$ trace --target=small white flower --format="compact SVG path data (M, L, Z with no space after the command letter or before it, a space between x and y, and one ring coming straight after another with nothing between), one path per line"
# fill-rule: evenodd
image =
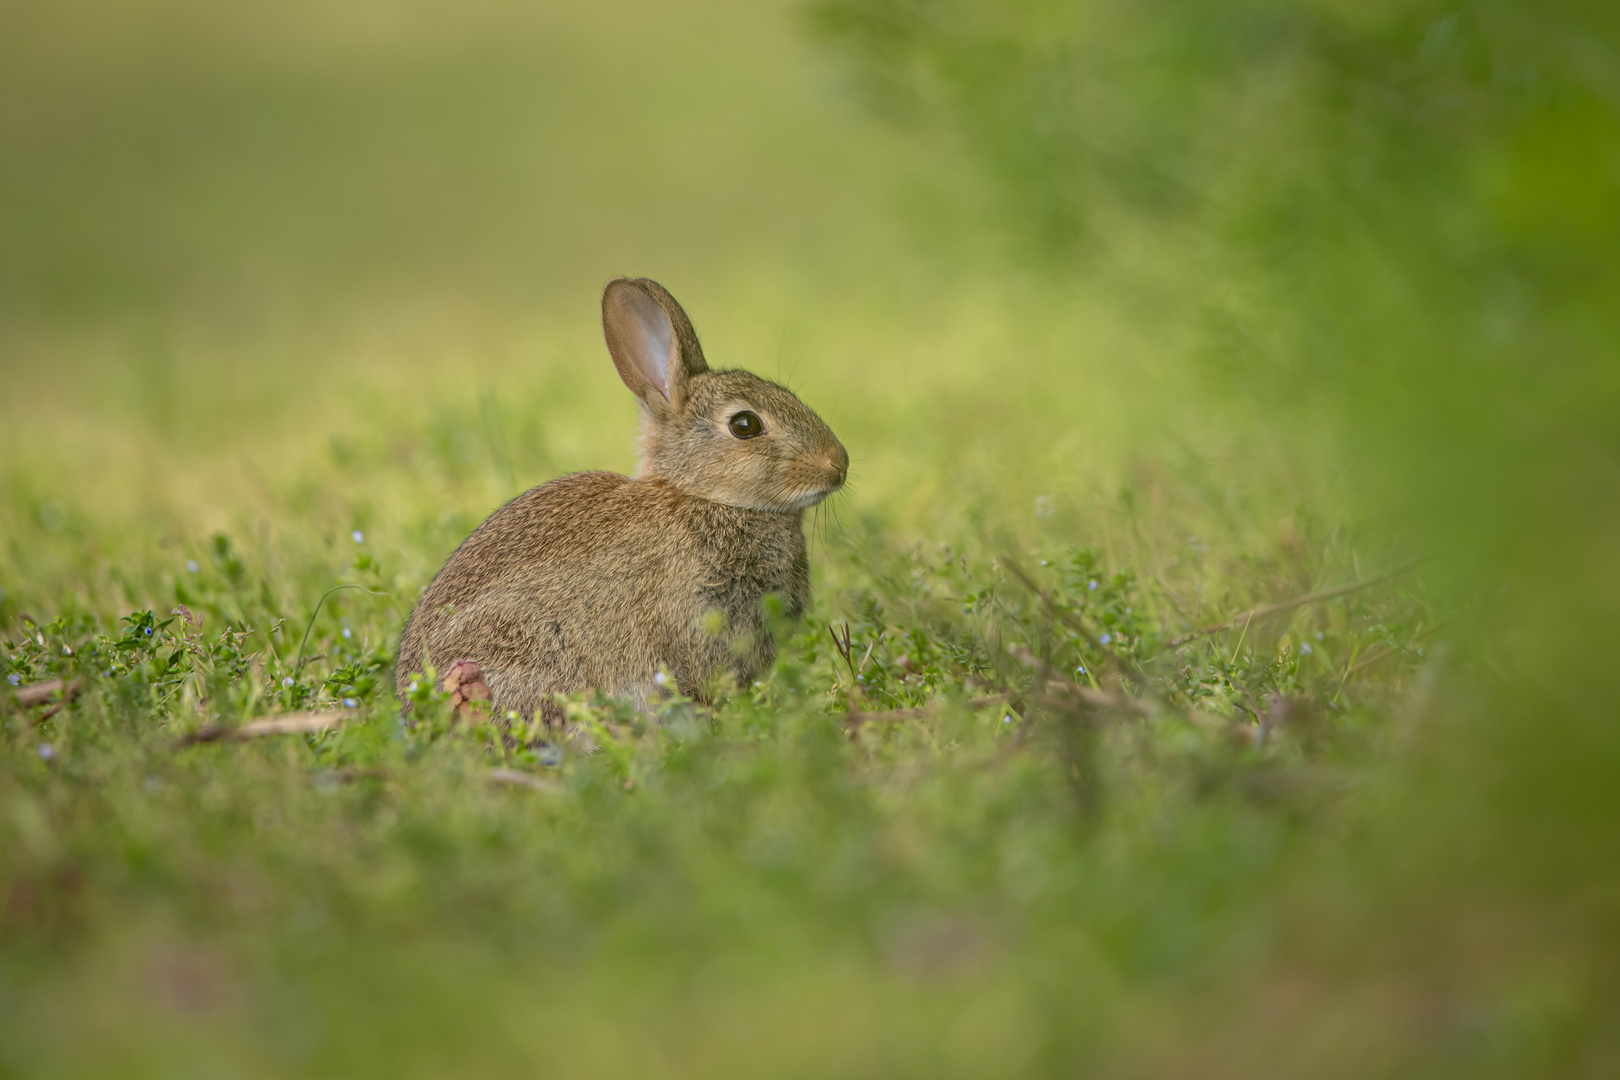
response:
M190 573L195 574L199 572L199 563L194 559L188 559L186 565L187 569Z
M38 753L41 759L49 761L54 755L54 749L51 743L41 743L38 749Z
M364 539L363 531L356 529L351 533L352 540L357 544L363 543Z
M653 680L655 684L660 687L664 687L667 683L667 676L662 670L654 674Z
M419 687L419 682L413 679L407 686L408 691L413 693L417 691Z

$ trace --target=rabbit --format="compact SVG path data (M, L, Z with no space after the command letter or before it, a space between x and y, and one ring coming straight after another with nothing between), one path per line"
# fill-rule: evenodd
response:
M456 682L483 677L494 715L561 720L553 695L598 690L648 708L664 688L706 703L717 676L746 686L772 663L776 648L766 625L761 598L775 592L789 618L800 618L809 600L809 560L801 515L844 485L849 465L847 451L825 423L789 390L743 370L710 370L686 313L665 289L647 278L618 278L608 283L601 298L605 341L619 376L641 404L640 467L633 478L601 470L572 474L531 489L495 511L452 554L416 605L404 629L395 673L401 694L430 660Z

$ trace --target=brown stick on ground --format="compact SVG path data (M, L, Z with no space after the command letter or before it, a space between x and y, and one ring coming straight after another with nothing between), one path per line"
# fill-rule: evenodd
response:
M239 741L266 736L284 734L307 734L336 729L349 714L334 712L315 712L285 714L253 721L239 727L216 725L200 728L179 740L181 745L215 742L224 739Z
M13 693L14 698L19 707L27 708L44 702L60 692L62 703L71 700L79 693L83 681L76 679L66 683L61 678L47 681L17 688Z

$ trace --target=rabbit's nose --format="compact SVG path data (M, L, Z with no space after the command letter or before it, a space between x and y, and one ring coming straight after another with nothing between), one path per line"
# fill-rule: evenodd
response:
M847 451L839 444L827 457L827 465L836 475L836 483L841 485L847 477L849 461Z

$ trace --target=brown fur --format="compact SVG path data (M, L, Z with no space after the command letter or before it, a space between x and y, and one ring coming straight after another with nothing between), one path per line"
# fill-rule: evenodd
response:
M809 567L801 513L844 483L848 454L822 421L788 390L743 371L709 371L686 315L664 289L645 279L615 279L603 293L604 332L615 366L643 406L642 465L634 479L607 472L577 473L534 488L497 510L452 555L415 608L404 630L396 672L400 689L430 661L442 670L457 660L473 660L482 668L498 714L557 716L550 695L596 689L643 704L656 695L655 674L666 667L682 693L702 698L714 677L728 673L745 686L775 657L760 602L766 593L778 593L789 617L799 617L809 598ZM727 423L742 408L764 420L763 435L737 438Z

